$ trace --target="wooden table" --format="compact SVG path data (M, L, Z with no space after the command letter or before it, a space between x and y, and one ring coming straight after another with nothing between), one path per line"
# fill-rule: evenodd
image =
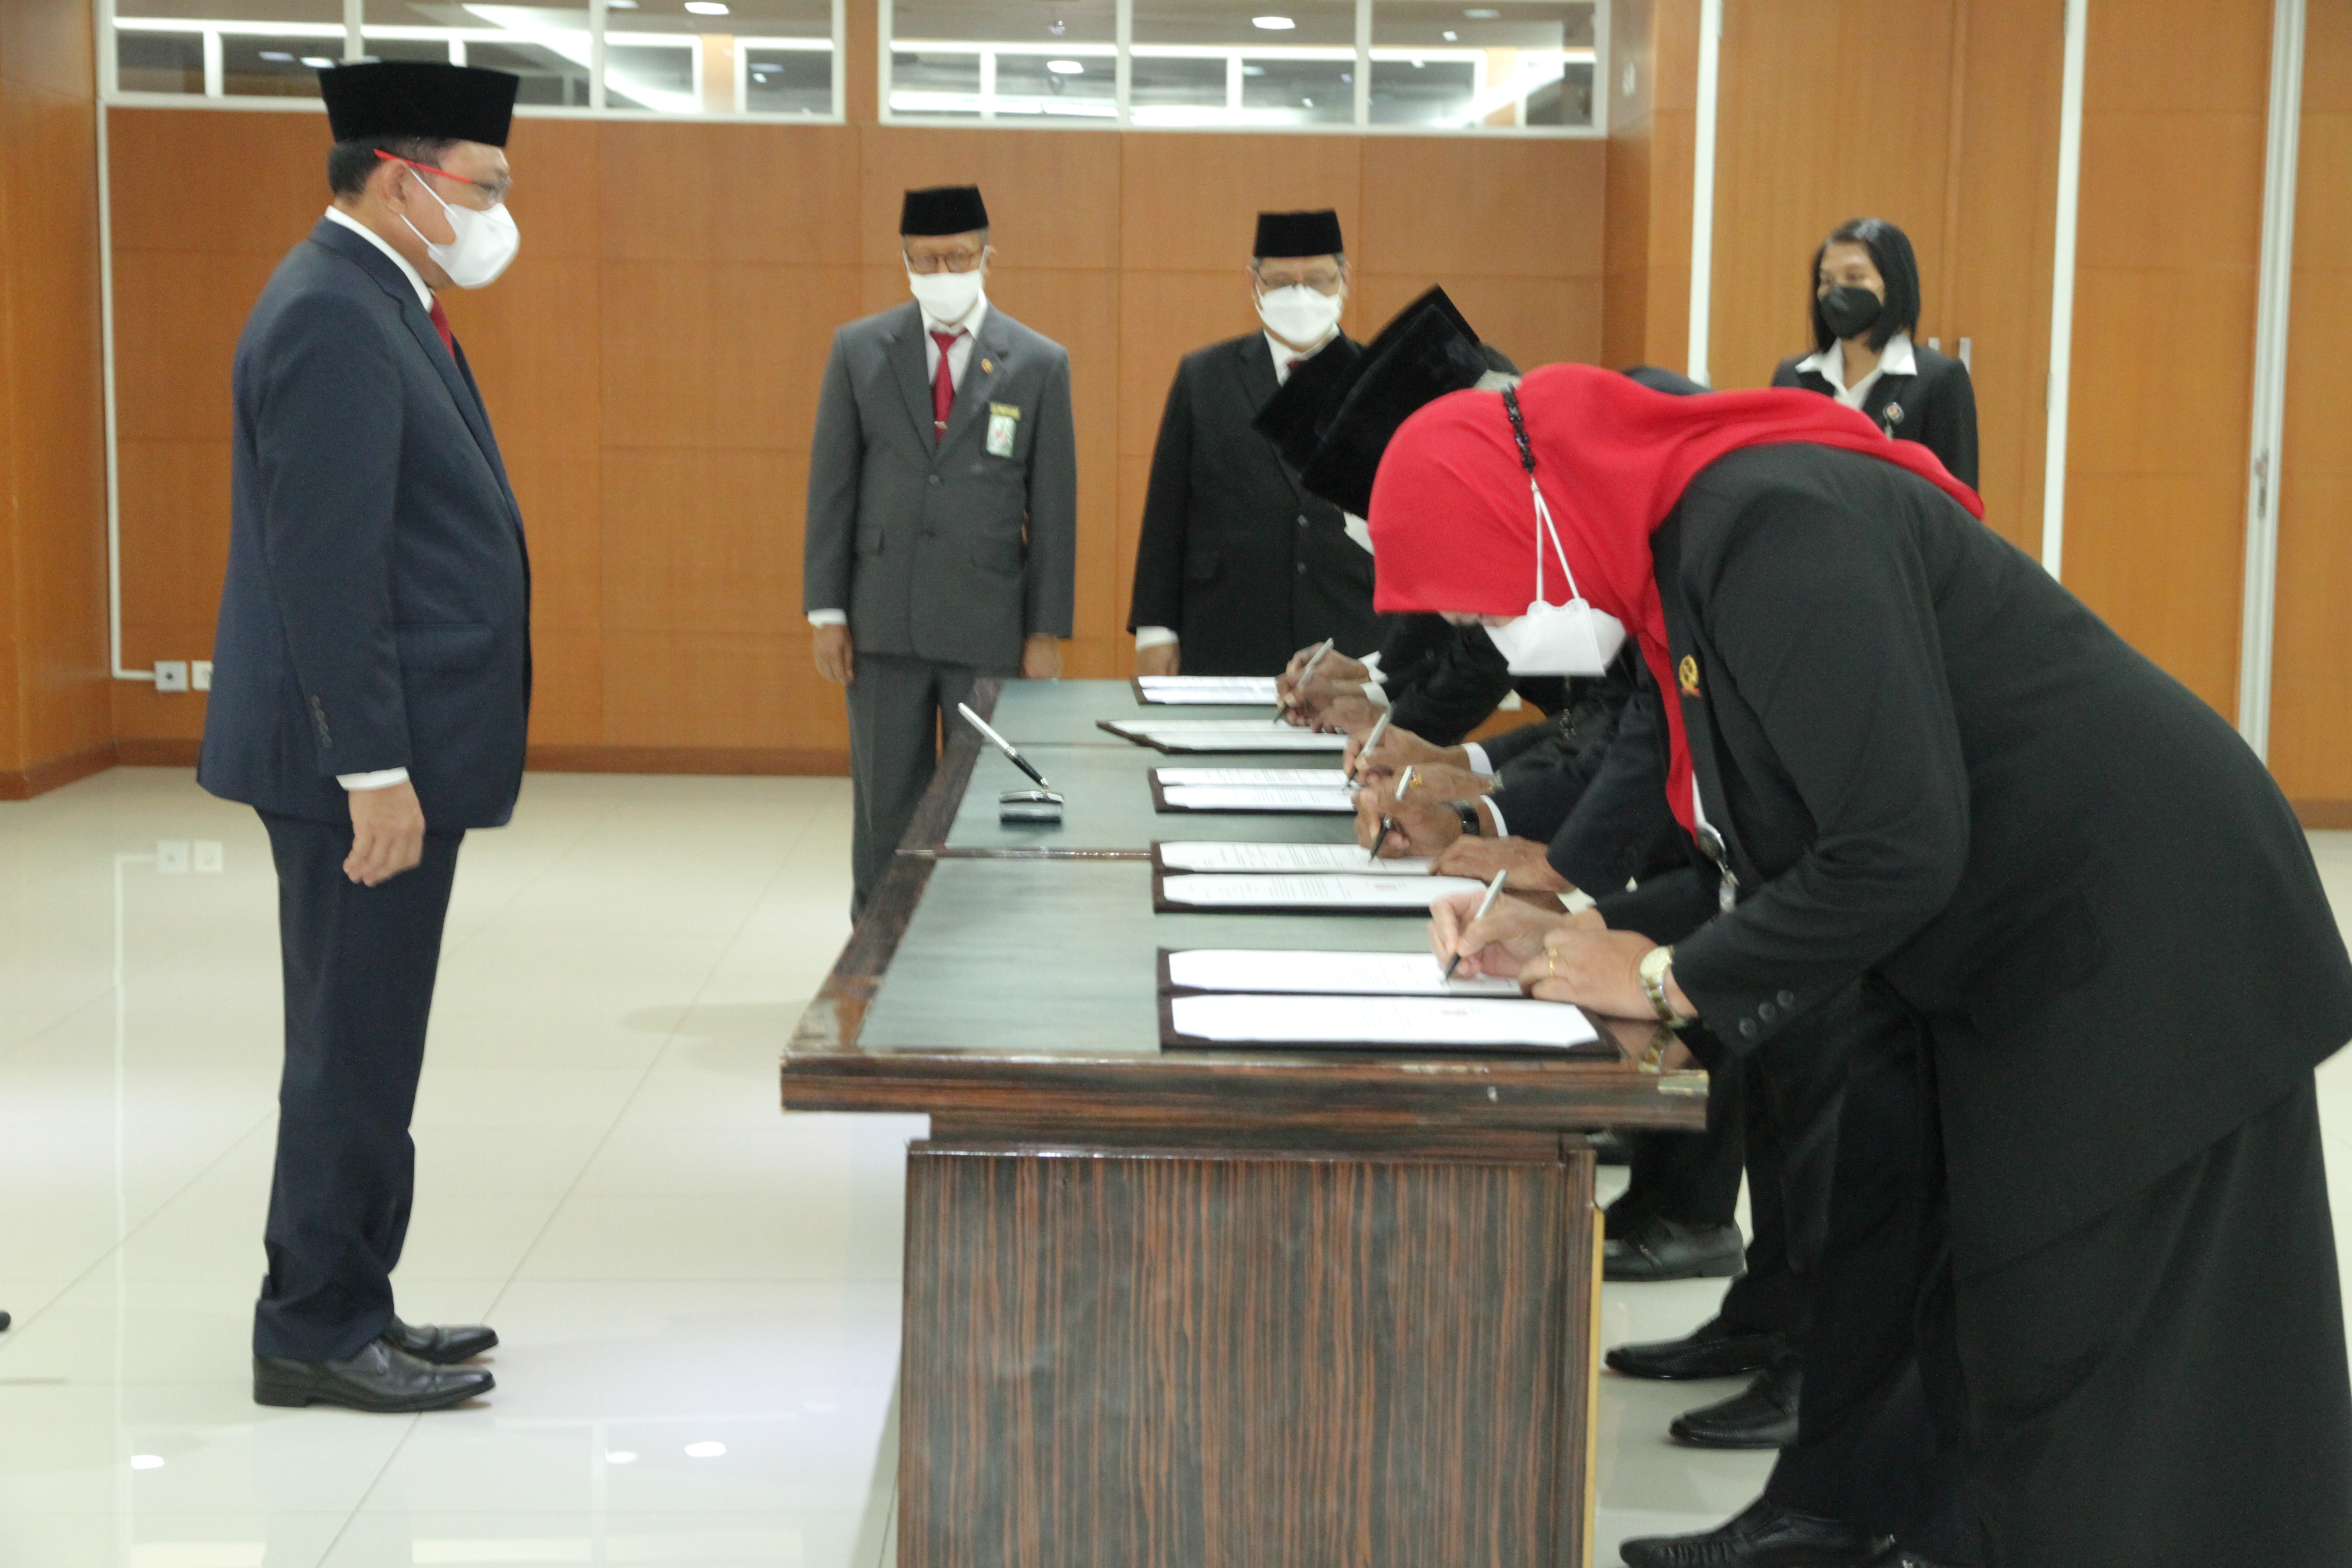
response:
M785 1054L786 1109L928 1113L932 1131L908 1156L898 1521L901 1568L1569 1568L1590 1561L1600 1233L1587 1130L1702 1126L1705 1078L1654 1070L1664 1035L1650 1024L1612 1026L1618 1060L1164 1051L1158 1047L1156 951L1185 945L1418 950L1421 919L1155 915L1129 802L1088 802L1089 844L1008 841L959 805L994 796L971 736L958 736L888 874ZM1132 716L1125 683L1011 684L992 716L1016 743L1066 747L1066 789L1143 788L1150 764L1220 765L1085 740L1073 715ZM1158 817L1161 837L1330 837L1329 818Z

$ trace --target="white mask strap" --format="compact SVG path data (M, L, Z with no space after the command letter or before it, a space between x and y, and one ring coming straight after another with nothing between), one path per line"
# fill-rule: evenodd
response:
M1548 603L1545 588L1544 541L1547 535L1570 587L1571 602L1582 599L1570 567L1548 501L1535 476L1535 460L1518 402L1516 386L1503 388L1503 396L1519 453L1521 463L1528 477L1536 518L1537 603Z

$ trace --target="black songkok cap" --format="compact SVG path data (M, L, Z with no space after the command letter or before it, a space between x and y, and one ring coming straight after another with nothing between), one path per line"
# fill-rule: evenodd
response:
M341 65L319 71L320 89L335 142L387 140L410 137L472 142L500 147L506 146L520 78L509 72L433 62L385 61Z
M1286 462L1295 468L1303 468L1311 458L1359 372L1365 352L1361 345L1341 335L1293 368L1287 379L1253 420L1253 427L1274 442Z
M991 226L979 187L963 184L906 191L899 230L901 236L926 237L950 236L985 229Z
M1369 516L1374 476L1385 448L1402 424L1422 407L1445 395L1475 386L1490 370L1474 334L1441 292L1435 300L1427 296L1380 334L1310 460L1302 467L1301 482L1307 490L1358 516Z
M1337 255L1345 251L1341 230L1336 211L1327 210L1258 214L1253 256L1289 258Z

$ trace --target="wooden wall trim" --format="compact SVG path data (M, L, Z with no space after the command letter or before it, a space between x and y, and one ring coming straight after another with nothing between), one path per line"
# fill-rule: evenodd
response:
M110 742L20 770L0 770L0 801L18 801L29 799L104 771L117 764L115 743Z
M2290 804L2302 826L2308 831L2352 829L2352 800L2293 800Z
M808 748L703 747L572 744L529 746L527 753L527 769L538 772L719 775L807 776L849 776L849 758L846 749Z

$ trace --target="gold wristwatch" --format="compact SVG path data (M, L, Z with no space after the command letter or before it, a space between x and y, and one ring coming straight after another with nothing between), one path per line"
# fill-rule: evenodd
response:
M1668 998L1665 988L1673 963L1673 947L1669 944L1653 948L1639 963L1638 973L1642 984L1658 1019L1671 1027L1680 1028L1691 1021L1676 1015Z

